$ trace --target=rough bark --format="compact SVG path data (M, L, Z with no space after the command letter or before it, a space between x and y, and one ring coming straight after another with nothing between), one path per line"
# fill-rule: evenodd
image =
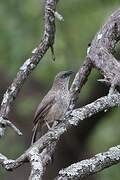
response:
M0 164L7 170L12 170L20 166L24 163L29 162L31 165L31 172L29 180L42 179L44 172L45 174L46 166L52 155L55 149L57 143L60 137L69 129L73 126L77 126L82 121L89 117L90 117L101 111L107 110L114 107L120 106L120 93L116 89L117 86L120 86L120 64L113 55L113 52L116 44L120 39L120 9L110 16L110 17L106 23L97 34L93 40L87 52L87 56L82 66L77 73L73 82L70 89L71 95L71 102L68 110L63 120L54 127L53 130L50 130L24 152L20 157L15 160L8 159L8 158L1 154L0 155ZM7 126L11 126L20 136L21 133L7 118L13 102L25 81L34 68L35 68L50 47L54 56L53 48L55 33L55 15L58 19L62 20L62 16L56 12L56 5L57 1L53 0L46 0L45 7L45 28L43 37L38 47L33 50L32 55L20 68L18 73L16 77L5 93L1 104L0 117L0 122L1 126L0 131L1 137L4 133L4 131ZM120 162L120 146L117 146L104 153L97 155L91 159L76 163L65 169L60 171L57 179L64 178L64 179L85 177L92 174L102 170L107 167ZM74 109L76 101L80 92L88 77L93 67L98 69L104 77L104 81L110 85L110 90L108 95L100 98L93 102L81 108Z

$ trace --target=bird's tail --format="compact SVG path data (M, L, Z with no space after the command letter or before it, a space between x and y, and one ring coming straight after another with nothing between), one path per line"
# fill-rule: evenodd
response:
M33 145L33 144L36 140L36 138L38 126L39 123L37 122L33 128L32 132L33 130L32 135L31 145Z

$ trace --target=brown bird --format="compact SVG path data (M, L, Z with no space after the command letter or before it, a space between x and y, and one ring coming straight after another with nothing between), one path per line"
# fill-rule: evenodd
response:
M73 71L63 71L59 73L58 73L55 78L51 89L43 99L40 104L39 104L37 109L35 113L33 124L33 131L32 140L32 144L35 142L36 138L37 131L38 127L39 124L42 129L42 127L45 123L49 129L50 128L49 123L53 123L58 120L61 120L64 116L69 106L70 100L69 86L69 82L71 74L73 74Z

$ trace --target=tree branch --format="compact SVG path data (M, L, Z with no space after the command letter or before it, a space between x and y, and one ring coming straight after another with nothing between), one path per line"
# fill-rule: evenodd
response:
M38 148L32 148L31 151L30 150L28 157L29 155L29 160L31 164L31 173L29 179L30 180L38 180L36 179L42 180L43 170L43 165L41 157L39 153Z
M1 125L0 130L0 136L3 136L4 135L4 131L6 126L11 127L19 136L23 134L22 133L13 123L8 120L1 117L0 118L0 127Z
M57 178L54 179L57 180L74 180L78 180L89 176L90 175L94 174L103 170L108 167L109 167L118 163L120 163L120 145L110 148L108 151L101 153L100 153L89 159L83 160L79 162L73 164L66 168L59 171L59 174Z
M16 160L10 160L6 157L0 153L0 164L7 170L13 170L21 165L26 162L30 162L32 170L29 179L42 179L43 174L45 170L46 165L54 151L56 144L63 133L64 133L73 126L76 126L83 120L94 115L99 112L105 110L118 106L120 106L120 93L114 90L115 87L120 85L120 63L116 60L112 54L114 48L116 43L120 40L120 9L111 16L106 24L102 27L101 31L97 34L93 40L85 61L83 65L77 73L70 89L71 97L70 110L62 121L53 128L53 130L49 131L44 135L37 141ZM20 134L20 132L7 118L12 104L17 95L21 88L24 82L32 71L37 65L47 51L50 46L51 49L54 56L53 43L54 43L55 29L55 20L56 4L57 0L46 0L45 9L45 28L43 37L38 47L33 50L32 55L21 67L16 77L11 84L4 95L1 107L0 113L1 121L0 120L1 127L0 132L2 136L6 126L11 126L14 130ZM113 91L106 96L102 97L91 103L81 108L75 109L73 110L75 102L82 87L86 81L88 76L90 73L93 66L97 68L104 75L105 81L107 81L111 84ZM115 152L118 155L119 146L114 148ZM115 162L120 160L119 159L115 159L114 163ZM110 149L107 153L111 152L114 153ZM88 159L83 162L88 162ZM104 152L102 156L105 156ZM112 158L112 156L109 157Z
M109 83L111 86L111 92L113 92L115 87L118 86L120 86L120 64L115 58L113 55L115 51L115 47L116 43L120 40L120 9L119 9L111 15L106 23L96 35L91 44L91 46L89 49L88 55L87 55L91 60L91 61L96 68L102 73L105 79L104 81L109 82Z
M23 84L33 70L34 69L35 69L37 65L40 61L49 48L49 47L51 48L52 47L54 43L55 31L55 14L54 16L56 9L56 0L46 0L45 3L45 28L44 33L42 39L40 43L32 52L32 56L24 62L24 64L20 67L19 71L16 76L12 83L8 88L3 97L2 103L1 104L0 115L4 120L4 122L7 117L8 119L8 114L10 110L11 106L13 102L16 98ZM1 131L2 129L1 135L5 134L4 133L5 127L9 124L7 123L6 122L4 128L2 128L3 123L1 126Z
M90 59L91 58L86 58L86 59L83 64L80 68L78 72L77 72L73 82L72 83L70 90L71 96L71 100L69 109L72 110L73 110L76 101L83 86L87 80L88 77L93 67L92 63Z
M50 146L52 149L51 145L53 142L57 143L61 135L64 133L73 126L77 126L79 123L87 118L92 116L101 111L112 108L118 106L120 106L120 94L118 93L110 95L103 97L102 97L91 103L81 108L76 109L71 112L71 114L55 127L54 127L52 131L49 131L44 135L37 141L17 159L11 163L11 159L10 162L5 156L1 155L0 157L1 161L0 161L3 166L4 166L6 170L10 170L18 167L23 163L27 162L25 161L30 161L30 157L29 156L30 152L34 151L34 149L38 149L39 152L42 152L44 148L46 148ZM50 155L52 154L53 150L51 149ZM55 144L53 147L54 147L53 149L55 148ZM6 165L6 161L7 159L7 163ZM47 161L44 162L47 163Z

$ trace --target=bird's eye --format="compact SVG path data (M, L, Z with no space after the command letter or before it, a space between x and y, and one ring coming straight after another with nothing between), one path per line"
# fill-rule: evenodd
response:
M68 74L66 73L65 72L62 76L62 78L64 78L68 77Z

